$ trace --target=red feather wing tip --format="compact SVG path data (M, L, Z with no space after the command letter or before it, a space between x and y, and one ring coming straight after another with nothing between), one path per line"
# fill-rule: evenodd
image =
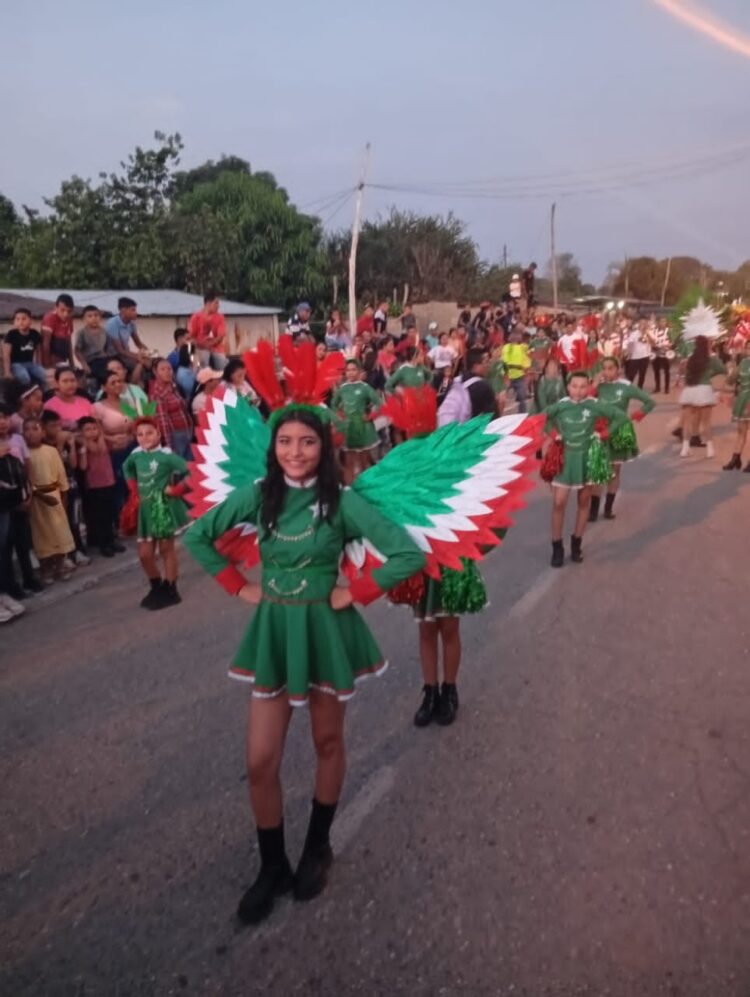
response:
M259 562L259 551L257 539L257 533L244 534L240 527L235 527L223 534L215 543L216 550L223 556L233 563L251 567Z
M314 395L314 401L319 404L328 392L337 384L345 368L345 362L343 354L339 352L327 353L327 355L317 367Z
M387 415L398 429L407 433L410 437L429 434L437 428L437 394L431 386L426 385L420 388L404 388L396 395L391 395L381 408L381 414Z

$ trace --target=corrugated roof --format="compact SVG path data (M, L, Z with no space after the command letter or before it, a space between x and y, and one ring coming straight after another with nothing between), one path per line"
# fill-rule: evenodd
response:
M60 293L71 294L77 307L92 304L112 314L117 313L117 299L125 295L136 301L139 315L146 317L152 316L177 317L188 316L203 307L203 296L170 289L137 290L63 289L44 289L36 288L20 289L0 288L0 294L54 301ZM255 316L279 314L283 310L273 306L258 306L220 299L222 313L231 316Z
M4 291L0 291L0 321L7 322L12 321L16 309L21 307L28 308L31 312L33 318L39 319L53 306L54 300L43 299L35 295L22 294ZM75 314L80 315L80 308L76 308Z

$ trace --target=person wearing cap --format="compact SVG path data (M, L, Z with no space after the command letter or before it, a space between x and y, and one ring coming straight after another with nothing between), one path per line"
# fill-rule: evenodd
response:
M312 339L312 335L310 327L311 305L306 302L300 302L297 306L291 318L288 322L285 332L293 337L295 341L308 339Z
M222 372L213 369L208 366L198 371L196 378L197 386L197 390L191 406L194 417L197 419L198 415L205 408L208 398L214 393L221 383L222 377Z
M192 315L188 324L189 341L194 345L198 362L201 367L208 367L220 373L226 365L226 325L224 316L219 312L220 302L217 292L210 290L203 295L203 308Z

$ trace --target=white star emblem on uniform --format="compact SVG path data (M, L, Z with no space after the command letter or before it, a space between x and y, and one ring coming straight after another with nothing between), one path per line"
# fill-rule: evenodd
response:
M155 459L151 459L153 460L149 463L149 468L152 473L155 473L158 468L158 463Z
M584 418L589 418L591 414L591 410L587 409L589 408L584 408L583 413Z

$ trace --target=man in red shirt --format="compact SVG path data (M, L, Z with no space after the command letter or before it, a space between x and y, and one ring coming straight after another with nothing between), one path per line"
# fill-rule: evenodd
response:
M42 338L42 362L45 367L52 367L61 363L67 364L74 368L73 337L73 317L74 305L73 298L68 294L59 294L56 300L54 309L44 315L41 326Z
M212 291L204 293L204 305L202 309L191 316L188 325L189 340L194 344L200 367L221 371L226 366L226 325L224 316L219 312L220 303L218 295Z
M365 308L363 313L357 321L356 328L356 334L359 336L366 332L374 333L374 310L371 305L367 305Z

